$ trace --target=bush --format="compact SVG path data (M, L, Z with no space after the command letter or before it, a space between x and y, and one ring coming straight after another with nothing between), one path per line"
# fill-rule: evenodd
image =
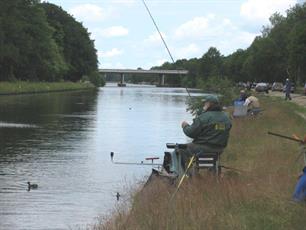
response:
M199 88L204 90L205 93L217 95L219 98L222 107L223 106L228 106L232 104L235 98L237 98L239 94L239 89L235 87L235 85L233 82L226 78L216 77L211 77L205 80L200 80L197 84ZM187 110L191 112L193 114L199 114L201 111L203 103L200 101L204 98L190 98L187 102L187 106L188 106Z
M93 72L88 76L83 76L82 80L83 79L87 79L85 80L89 79L90 82L97 87L103 87L105 85L105 81L104 77L103 77L97 72Z

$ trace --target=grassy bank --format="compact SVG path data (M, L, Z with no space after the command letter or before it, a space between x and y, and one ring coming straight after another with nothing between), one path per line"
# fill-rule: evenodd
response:
M168 202L175 188L160 181L156 181L148 186L140 193L133 192L129 203L123 204L114 211L112 215L102 218L100 223L96 225L94 229L180 229L243 229L305 229L306 223L306 204L298 204L291 201L292 194L299 174L303 166L302 158L296 162L299 150L299 145L291 141L268 135L267 131L271 131L287 135L296 134L302 137L306 132L306 121L298 113L306 114L306 110L278 98L262 97L261 102L265 111L260 116L243 118L233 120L233 126L228 147L222 156L222 164L243 170L243 172L224 170L222 176L218 181L213 177L204 174L199 177L185 182L172 203Z
M79 90L88 89L92 89L95 87L90 83L83 83L77 82L79 83L67 82L34 82L18 81L16 82L0 82L0 95L20 94L35 93L53 92L62 91Z

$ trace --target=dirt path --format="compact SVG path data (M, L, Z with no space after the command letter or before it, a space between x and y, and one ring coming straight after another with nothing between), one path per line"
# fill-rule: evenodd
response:
M291 94L292 99L291 101L301 106L306 107L306 95L296 94ZM272 96L276 96L280 97L285 98L285 94L281 92L275 91L269 91L269 95Z

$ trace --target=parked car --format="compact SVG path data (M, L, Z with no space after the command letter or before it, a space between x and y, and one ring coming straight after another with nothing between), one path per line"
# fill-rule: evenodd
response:
M291 91L290 89L291 93L294 93L295 87L294 83L291 82ZM284 93L286 89L286 85L284 85L283 87L283 91Z
M237 85L239 88L246 88L247 84L246 86L246 83L242 82L238 82Z
M260 92L268 92L269 88L269 87L268 83L257 83L257 85L255 87L255 91Z
M274 82L272 85L272 86L271 90L274 91L283 91L283 86L284 88L283 83L279 82Z

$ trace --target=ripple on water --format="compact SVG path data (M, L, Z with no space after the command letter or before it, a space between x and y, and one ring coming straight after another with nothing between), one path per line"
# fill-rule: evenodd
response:
M3 122L0 121L0 128L38 128L38 126L31 124L14 123Z

